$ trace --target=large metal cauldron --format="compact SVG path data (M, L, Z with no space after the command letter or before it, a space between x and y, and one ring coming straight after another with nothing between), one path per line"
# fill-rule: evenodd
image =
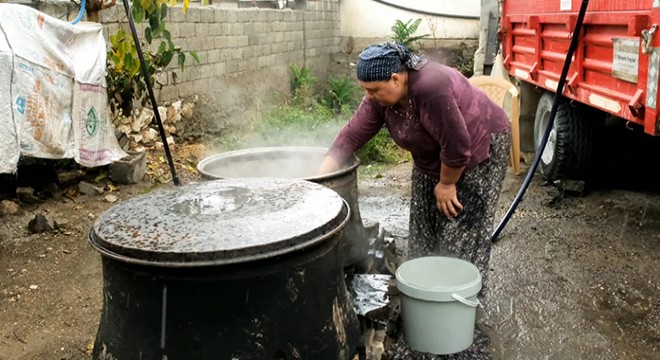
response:
M238 178L249 177L267 177L301 179L311 181L325 186L335 191L348 203L351 210L351 218L343 233L343 238L340 245L344 266L355 265L366 258L368 249L368 240L358 206L357 169L359 165L359 159L354 155L339 171L322 175L315 175L328 149L317 147L261 147L227 152L213 155L199 162L197 169L203 178L210 179Z
M103 309L93 352L94 359L175 359L253 360L287 359L349 360L354 354L359 335L359 324L346 290L337 247L341 232L350 217L349 208L337 193L320 185L302 180L259 178L210 181L157 191L130 199L109 209L98 218L90 232L89 242L102 254L103 278Z

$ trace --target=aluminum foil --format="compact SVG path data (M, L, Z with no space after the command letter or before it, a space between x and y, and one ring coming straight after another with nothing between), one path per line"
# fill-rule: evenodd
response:
M388 305L389 301L388 292L388 286L392 275L376 274L356 274L353 278L350 285L353 306L357 314L363 316L371 311L382 308Z

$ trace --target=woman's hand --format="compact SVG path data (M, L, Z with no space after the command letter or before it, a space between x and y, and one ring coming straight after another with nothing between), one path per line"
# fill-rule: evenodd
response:
M463 210L462 204L458 201L456 185L452 184L448 185L441 182L438 182L434 189L434 193L436 200L436 205L439 210L449 219L458 216L459 212Z
M341 169L341 166L338 161L335 160L332 156L328 155L327 154L321 164L317 170L316 175L324 175Z

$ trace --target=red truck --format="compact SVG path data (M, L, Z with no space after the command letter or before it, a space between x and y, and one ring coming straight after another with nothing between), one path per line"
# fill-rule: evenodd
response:
M660 42L660 0L591 0L589 4L563 92L563 99L559 105L553 128L539 164L540 172L550 180L583 178L592 154L595 130L606 118L626 121L626 127L638 127L650 136L660 136L659 102ZM548 122L554 96L582 1L578 0L503 0L500 23L500 36L504 66L521 91L520 119L522 151L533 151L538 147Z

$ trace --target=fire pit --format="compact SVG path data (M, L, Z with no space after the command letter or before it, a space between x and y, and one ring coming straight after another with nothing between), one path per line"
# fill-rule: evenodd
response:
M210 181L157 191L130 199L111 208L100 216L91 229L89 239L92 246L101 253L104 280L102 313L93 353L94 359L293 359L348 360L354 355L359 335L359 324L346 291L337 245L350 216L349 208L339 195L323 186L302 180L262 178Z
M216 179L258 177L267 177L301 179L311 181L325 186L337 192L348 204L351 210L351 217L343 233L343 239L340 245L343 256L343 264L347 266L356 264L367 256L368 242L358 205L357 170L359 163L358 157L353 156L343 168L335 172L322 175L315 175L327 151L327 148L311 147L261 147L227 152L214 155L200 161L197 167L198 172L206 179Z

